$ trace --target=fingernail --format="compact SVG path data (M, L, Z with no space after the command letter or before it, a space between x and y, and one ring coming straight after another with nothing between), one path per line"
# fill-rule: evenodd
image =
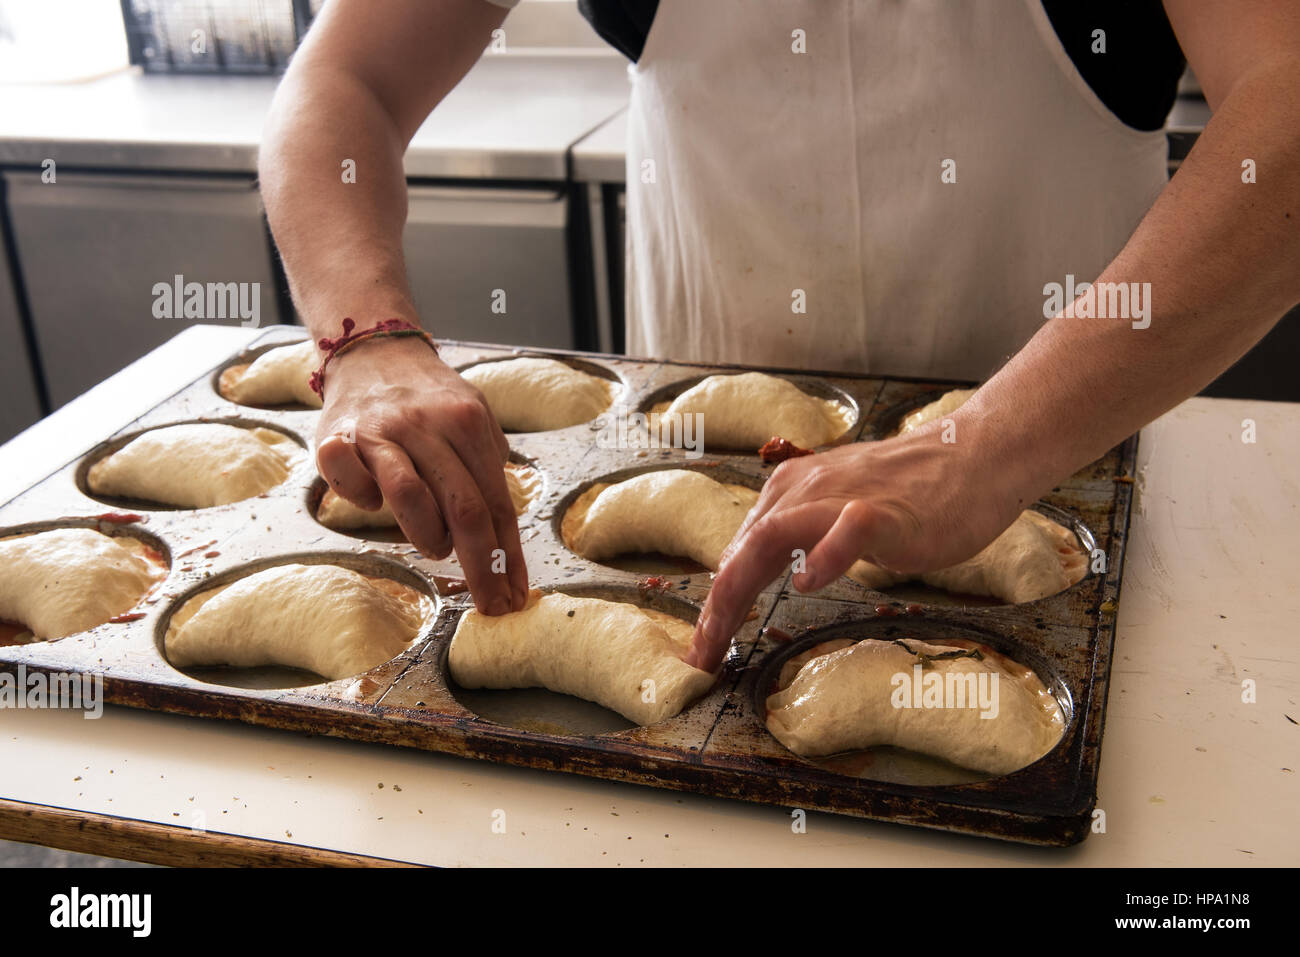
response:
M488 611L489 615L498 616L505 614L511 611L511 605L510 600L505 596L498 596L490 601Z

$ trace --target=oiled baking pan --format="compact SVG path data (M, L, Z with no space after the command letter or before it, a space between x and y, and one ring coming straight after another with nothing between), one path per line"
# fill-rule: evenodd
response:
M794 592L787 576L765 589L734 641L714 689L676 717L639 728L595 705L543 691L487 692L457 688L446 670L447 645L469 603L456 560L429 561L394 533L335 532L317 523L313 513L322 488L313 465L316 412L302 407L259 408L234 405L216 392L220 370L305 335L299 327L276 327L93 449L69 449L68 464L0 508L0 536L64 525L93 525L143 539L170 561L168 576L137 614L58 641L0 647L0 668L103 674L106 701L138 708L228 719L712 795L1041 844L1066 845L1086 837L1091 819L1131 493L1134 438L1064 482L1035 507L1073 528L1092 556L1093 573L1061 594L1019 606L955 599L919 588L874 592L844 578L812 597ZM987 645L1034 669L1056 697L1067 720L1061 742L1042 759L1010 775L987 777L887 749L806 761L783 748L765 729L764 700L784 659L827 637L963 638ZM187 597L255 570L287 561L330 562L404 582L436 598L437 616L407 651L365 674L334 681L276 669L182 671L168 663L161 640L169 616ZM708 572L658 555L609 564L588 561L566 549L559 533L564 510L586 486L664 467L701 469L722 480L759 489L772 471L751 452L608 448L599 438L608 420L553 431L511 434L512 457L541 473L540 495L518 520L531 582L538 588L633 602L693 621L708 591ZM83 479L88 464L142 430L182 421L228 421L269 426L287 434L310 452L283 484L254 499L203 509L163 508L91 498ZM449 342L442 355L455 368L527 353L552 355L621 384L614 413L649 409L709 375L743 369ZM856 414L843 442L878 440L893 431L901 414L963 383L763 369L784 375L812 395L838 398Z

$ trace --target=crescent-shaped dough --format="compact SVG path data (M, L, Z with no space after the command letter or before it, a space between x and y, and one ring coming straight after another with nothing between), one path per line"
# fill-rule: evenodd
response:
M898 642L867 639L813 658L800 669L790 685L767 698L767 727L777 740L797 755L816 756L889 745L939 758L958 766L995 774L1006 774L1030 764L1051 750L1064 732L1064 716L1058 703L1032 671L997 654L923 661L917 652L931 657L969 650L961 646L913 641Z
M962 405L975 393L975 389L949 391L936 400L923 406L904 417L898 428L899 435L914 431L929 422L948 415Z
M233 366L223 371L219 380L219 392L232 402L246 405L269 406L297 403L319 409L323 404L322 399L310 388L310 377L320 366L320 357L313 341L307 340L300 343L274 348L262 354L250 364Z
M168 572L162 561L147 544L125 536L110 536L88 528L66 528L0 539L0 619L22 625L41 640L52 640L90 629L129 611Z
M522 357L508 360L483 362L465 370L461 376L480 390L502 429L523 432L555 430L591 421L607 408L613 400L615 384L607 379L589 374L557 360L537 357Z
M88 471L87 482L91 492L183 507L198 508L225 504L260 495L284 481L304 453L287 435L265 428L244 428L220 423L190 423L155 429L139 435L117 451L96 462Z
M472 609L462 616L450 646L448 662L453 679L464 688L544 688L595 702L644 727L674 716L711 687L715 677L680 660L690 645L693 626L685 620L632 604L532 591L524 610L496 617L485 616Z
M814 659L852 645L856 643L856 639L833 639L821 642L805 651L791 657L783 663L778 679L778 689L787 688L805 664Z
M616 484L599 483L584 491L569 508L561 523L561 535L567 547L594 562L621 554L658 552L667 555L687 557L716 572L723 552L758 499L759 492L743 486L720 483L699 472L680 468L647 472Z
M328 528L341 531L364 529L397 528L398 524L395 516L386 502L377 510L372 511L360 508L327 487L321 498L316 514L317 520ZM505 467L506 484L517 516L521 516L529 508L541 489L541 477L537 470L529 466L508 462Z
M774 437L781 437L801 448L812 449L829 443L843 435L852 422L852 411L837 401L811 396L786 379L755 372L730 375L711 375L679 395L665 406L658 406L652 411L660 414L666 429L681 416L702 414L702 438L707 447L756 450Z
M172 615L165 638L166 657L178 668L221 665L238 667L283 666L309 671L332 680L363 673L397 656L413 642L432 611L432 602L418 591L386 578L371 578L338 566L290 564L270 568L193 597Z
M913 576L895 574L864 560L857 561L845 572L848 577L869 588L880 590L917 578L931 586L955 593L991 596L1012 604L1034 601L1057 594L1081 580L1087 572L1087 555L1079 546L1075 533L1034 510L1025 510L1010 527L978 554L954 566Z

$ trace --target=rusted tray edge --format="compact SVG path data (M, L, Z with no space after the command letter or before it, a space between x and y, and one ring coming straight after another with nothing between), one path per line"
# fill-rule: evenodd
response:
M1117 629L1118 607L1132 515L1134 484L1115 482L1112 512L1111 547L1117 558L1109 567L1093 613L1095 622L1092 681L1087 691L1089 707L1085 717L1086 723L1080 730L1084 744L1082 769L1090 780L1094 793L1098 780ZM1140 434L1134 433L1121 446L1120 462L1125 474L1134 475ZM1109 613L1102 610L1107 601L1113 604Z

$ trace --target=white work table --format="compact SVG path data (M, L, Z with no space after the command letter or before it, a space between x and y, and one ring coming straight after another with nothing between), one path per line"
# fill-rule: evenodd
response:
M809 815L806 833L793 834L789 809L762 806L240 725L109 707L98 721L72 711L0 711L0 836L42 841L39 830L15 828L14 821L44 822L50 844L157 860L203 860L203 844L219 845L225 835L280 843L291 861L297 847L434 865L945 865L998 864L1275 866L1300 864L1300 724L1300 673L1295 622L1300 619L1300 405L1194 398L1143 430L1101 763L1098 806L1106 812L1106 830L1069 849L1039 849L818 814ZM5 502L252 340L256 330L195 326L0 448L0 502ZM1257 703L1242 703L1242 681L1257 684ZM506 834L492 833L493 811L506 811ZM1242 442L1244 419L1255 421L1256 443Z

